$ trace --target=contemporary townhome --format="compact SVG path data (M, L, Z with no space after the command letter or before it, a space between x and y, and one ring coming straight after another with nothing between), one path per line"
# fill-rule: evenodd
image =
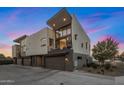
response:
M14 40L17 44L13 46L12 50L13 52L13 58L15 59L15 63L25 65L37 66L41 66L46 68L63 70L72 71L76 69L79 69L83 67L83 65L85 65L91 62L92 62L92 60L90 56L90 40L84 30L75 16L76 15L70 15L66 9L64 8L61 10L47 21L47 23L49 27L43 29L29 36L25 35Z

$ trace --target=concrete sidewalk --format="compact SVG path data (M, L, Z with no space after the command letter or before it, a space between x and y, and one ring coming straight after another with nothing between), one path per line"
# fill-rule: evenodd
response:
M55 70L41 68L41 67L22 66L18 65L0 65L0 84L3 85L3 84L6 85L58 85L62 84L67 85L109 85L120 84L124 84L124 83L120 82L117 82L119 80L116 76L117 79L115 79L115 77L106 76L93 74L86 73L78 71L71 72ZM123 80L123 78L121 78L122 82ZM116 80L116 82L115 81Z

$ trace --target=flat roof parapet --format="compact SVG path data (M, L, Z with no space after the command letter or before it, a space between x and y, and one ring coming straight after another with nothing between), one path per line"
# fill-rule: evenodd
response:
M24 35L12 41L19 43L21 43L19 42L27 37L27 35Z

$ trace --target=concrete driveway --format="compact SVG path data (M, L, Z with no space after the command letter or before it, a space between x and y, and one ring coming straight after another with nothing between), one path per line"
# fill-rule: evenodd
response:
M1 85L5 84L10 85L58 85L62 84L67 85L98 85L96 84L101 85L108 85L115 84L115 79L114 77L104 76L92 74L76 71L72 72L62 71L56 70L46 69L39 67L24 66L16 65L0 65L0 83Z

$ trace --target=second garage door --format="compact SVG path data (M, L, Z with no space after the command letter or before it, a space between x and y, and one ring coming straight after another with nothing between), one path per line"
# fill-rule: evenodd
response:
M65 61L64 63L65 59L65 56L49 56L45 58L45 67L48 68L61 70L65 70Z

